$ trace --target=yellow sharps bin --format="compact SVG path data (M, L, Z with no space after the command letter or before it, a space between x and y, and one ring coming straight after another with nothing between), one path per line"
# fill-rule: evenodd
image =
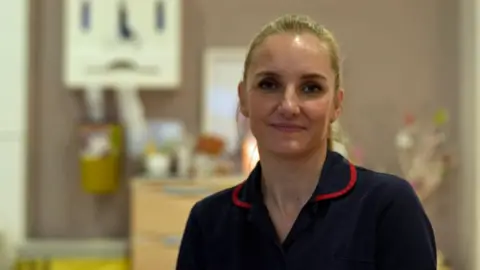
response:
M123 139L123 131L120 125L116 124L83 124L80 128L81 147L80 156L80 161L81 181L83 189L87 192L93 194L108 194L116 191L119 182L122 157Z

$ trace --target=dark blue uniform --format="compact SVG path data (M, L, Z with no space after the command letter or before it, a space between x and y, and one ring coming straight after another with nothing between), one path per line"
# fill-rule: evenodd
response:
M261 188L261 165L257 166L245 182L237 186L212 195L197 203L193 208L188 219L181 245L176 270L361 270L436 270L436 247L432 227L418 199L409 183L394 176L375 172L352 165L340 155L329 151L316 189L310 200L302 210L289 234L283 243L279 242L276 231L263 202Z

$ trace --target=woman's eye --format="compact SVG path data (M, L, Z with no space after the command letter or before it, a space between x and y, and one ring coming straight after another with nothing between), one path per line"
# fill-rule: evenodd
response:
M264 81L260 81L258 85L260 89L267 90L276 90L274 89L278 88L278 83L275 82L270 80L262 80Z
M302 87L302 91L305 93L318 93L322 91L322 87L316 84L307 84Z

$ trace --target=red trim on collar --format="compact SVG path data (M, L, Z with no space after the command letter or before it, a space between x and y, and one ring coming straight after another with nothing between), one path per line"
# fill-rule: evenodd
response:
M234 204L239 207L244 208L250 208L253 206L249 203L244 202L239 199L239 194L241 190L245 183L246 182L243 182L235 187L232 193L232 199Z
M350 178L349 182L346 187L341 190L332 193L326 194L317 195L315 198L315 201L320 201L339 197L345 194L353 188L356 182L357 178L357 171L354 165L350 163L349 165L350 169Z
M341 196L345 194L351 190L354 186L357 180L357 171L354 165L350 163L349 165L350 169L350 179L346 187L341 190L331 193L318 195L314 198L316 202L324 200L336 198ZM246 182L243 182L235 187L232 193L232 198L234 205L235 205L242 208L251 208L252 206L250 203L244 202L239 199L239 194L241 190L245 183Z

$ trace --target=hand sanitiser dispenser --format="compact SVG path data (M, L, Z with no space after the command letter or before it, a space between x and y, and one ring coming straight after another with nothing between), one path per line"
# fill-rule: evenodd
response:
M143 104L138 95L138 90L177 90L181 81L181 0L65 0L64 23L64 83L68 89L85 91L89 118L80 125L79 134L81 141L80 161L82 185L87 192L98 194L111 193L117 189L123 141L123 133L127 135L128 155L138 154L139 143L147 137L147 127L144 114ZM106 88L115 90L126 132L122 130L120 124L109 122L104 115L104 92Z

